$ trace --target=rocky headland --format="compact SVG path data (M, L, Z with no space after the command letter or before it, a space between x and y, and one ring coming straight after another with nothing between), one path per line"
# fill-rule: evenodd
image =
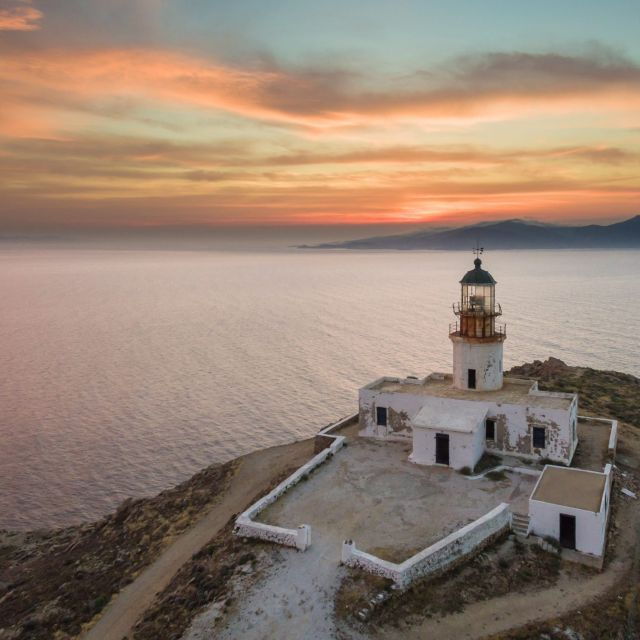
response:
M83 636L137 640L181 638L197 614L214 604L222 617L243 588L278 561L279 548L258 542L245 543L232 535L231 528L235 516L313 454L312 439L260 451L224 464L212 465L187 481L152 498L125 501L115 512L98 521L53 531L0 532L0 640L66 640ZM621 423L618 460L619 471L625 475L625 486L639 487L640 467L640 379L628 374L567 365L559 359L551 358L514 367L510 375L539 379L541 389L580 392L580 412L618 419ZM494 638L565 638L568 627L578 638L637 638L638 589L640 570L638 544L629 546L628 572L618 578L615 585L597 596L600 605L500 633ZM405 637L406 627L398 628L393 612L414 619L418 611L431 610L430 616L443 616L443 628L450 610L437 604L435 592L427 583L416 592L416 610L406 603L391 602L377 619L384 637ZM157 578L150 593L129 610L120 627L106 624L124 589L135 587L139 577L150 573L158 561L170 553L176 555L173 565L168 565L163 579ZM374 636L378 630L350 622L343 589L335 609L345 620L346 637ZM441 578L441 589L457 592L454 572ZM615 539L622 525L615 511L610 539ZM515 590L534 587L517 579L512 585ZM627 526L635 536L639 521L629 519ZM545 588L553 577L546 574L539 588ZM455 610L464 609L466 603L457 598ZM198 526L202 530L199 537L191 535ZM520 559L524 568L532 563Z

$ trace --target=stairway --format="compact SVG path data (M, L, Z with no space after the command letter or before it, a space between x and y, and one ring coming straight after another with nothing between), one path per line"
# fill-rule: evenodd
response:
M529 533L529 529L530 519L528 515L520 514L514 512L512 515L512 522L511 527L513 532L518 536L527 537Z

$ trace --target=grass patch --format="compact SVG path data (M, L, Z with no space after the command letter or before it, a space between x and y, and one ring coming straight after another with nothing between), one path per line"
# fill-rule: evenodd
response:
M481 458L476 464L474 468L474 473L478 474L495 467L500 465L502 463L502 459L499 456L485 451Z
M493 481L498 481L505 480L507 477L504 471L492 471L488 473L487 473L485 477Z

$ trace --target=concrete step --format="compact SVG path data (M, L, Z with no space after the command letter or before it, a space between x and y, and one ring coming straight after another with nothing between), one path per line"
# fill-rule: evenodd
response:
M529 525L530 519L528 515L514 514L512 516L512 521L515 525L516 523L521 524Z
M527 537L528 535L530 520L529 516L524 514L512 513L512 531L518 536Z

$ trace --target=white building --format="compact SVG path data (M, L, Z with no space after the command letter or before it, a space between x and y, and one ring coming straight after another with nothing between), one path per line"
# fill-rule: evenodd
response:
M611 464L607 464L602 472L546 465L529 499L529 532L543 538L551 538L558 541L563 548L577 551L583 554L597 558L603 558L606 538L612 477L611 472Z
M433 373L422 379L382 377L359 390L360 435L381 439L410 440L414 446L410 458L415 463L429 465L440 464L459 469L464 467L473 468L486 450L532 459L545 459L566 464L571 461L577 445L577 395L539 391L535 381L503 377L503 343L506 338L506 328L495 321L503 312L495 300L495 281L490 273L481 268L481 259L474 260L475 267L462 277L460 301L454 304L454 312L458 320L449 327L449 337L453 344L453 374Z

